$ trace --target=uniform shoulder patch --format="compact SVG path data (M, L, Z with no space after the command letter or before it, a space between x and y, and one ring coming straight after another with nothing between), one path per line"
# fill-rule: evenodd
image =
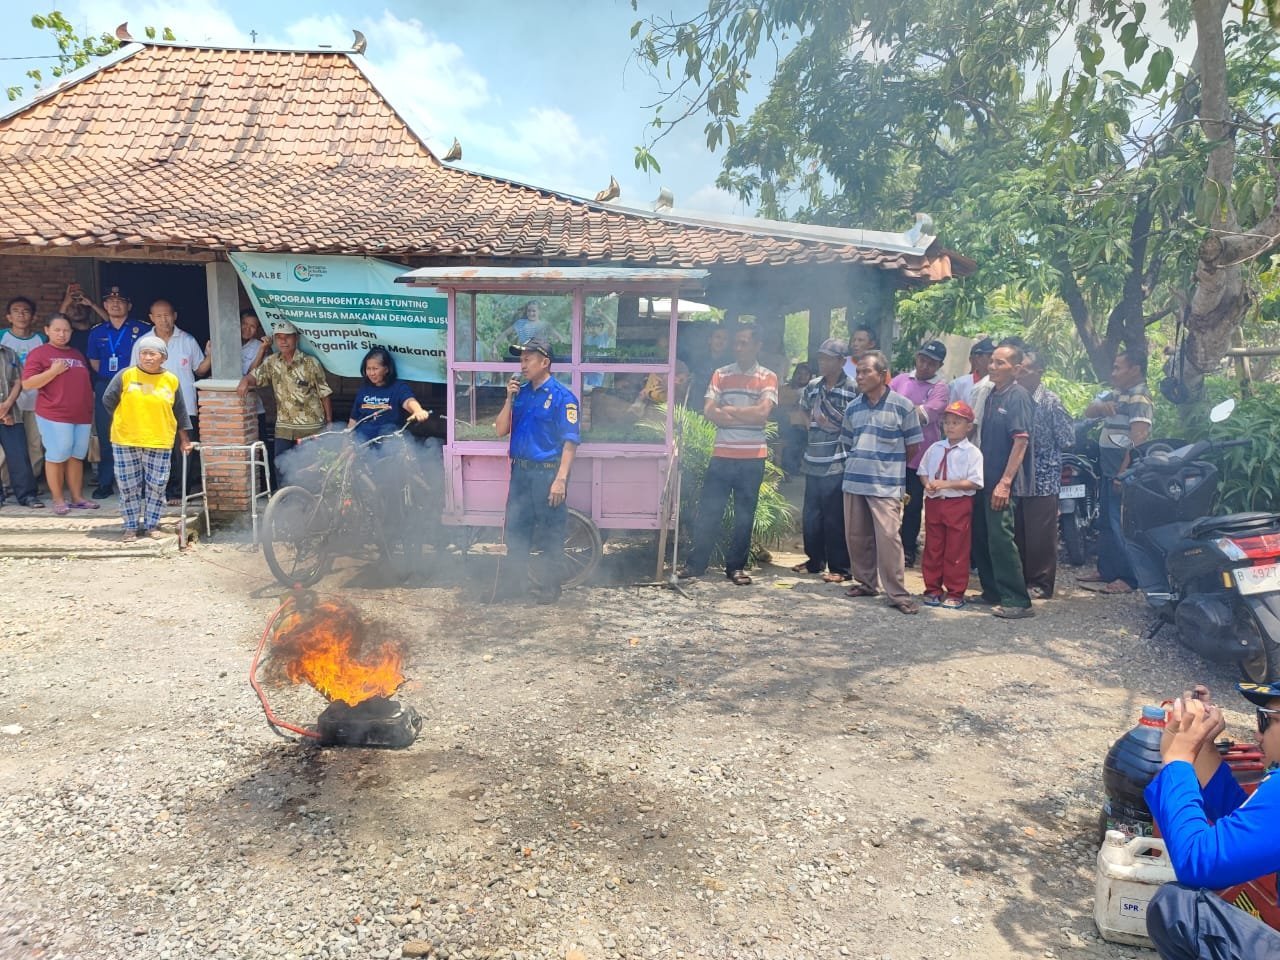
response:
M571 424L576 424L578 421L578 409L576 404L571 403L566 405L565 412L567 422Z

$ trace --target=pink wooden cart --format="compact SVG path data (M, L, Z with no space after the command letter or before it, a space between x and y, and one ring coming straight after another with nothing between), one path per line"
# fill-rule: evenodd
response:
M549 336L558 355L551 371L582 400L582 439L569 480L566 552L570 585L587 580L604 551L601 530L649 530L659 532L659 569L676 506L677 446L673 440L673 404L664 402L688 387L677 375L676 346L677 302L681 295L700 293L708 272L694 269L434 267L410 271L400 282L439 290L448 294L447 392L448 430L444 453L446 484L445 524L480 528L502 528L509 475L508 443L492 427L516 361L505 354L509 345L535 334ZM670 299L670 308L659 314L652 309L655 298Z

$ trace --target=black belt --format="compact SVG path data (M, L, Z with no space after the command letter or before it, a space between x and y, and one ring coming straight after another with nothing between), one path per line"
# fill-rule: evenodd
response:
M511 460L513 467L519 467L529 469L552 470L558 469L561 460L557 459L548 461L539 461L517 458Z

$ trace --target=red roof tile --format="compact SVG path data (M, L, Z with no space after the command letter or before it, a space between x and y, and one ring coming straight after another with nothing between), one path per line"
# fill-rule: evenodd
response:
M714 264L859 263L898 272L906 280L928 282L952 275L952 256L933 249L926 255L665 220L465 171L442 164L371 84L353 56L343 52L239 50L145 45L0 122L0 247L135 246L293 252L514 258L535 261L616 262L662 266L708 266ZM959 257L955 267L967 273L969 264Z

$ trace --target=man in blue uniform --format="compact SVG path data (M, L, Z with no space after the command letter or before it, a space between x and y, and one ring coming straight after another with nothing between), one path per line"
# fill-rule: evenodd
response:
M508 380L506 401L494 424L499 437L510 435L511 470L505 524L508 574L517 591L523 591L527 585L529 556L535 540L544 553L537 579L543 588L537 595L538 602L553 603L559 599L563 577L563 550L567 512L566 504L567 482L579 442L579 403L573 392L550 375L553 356L550 343L543 337L532 337L521 344L510 346L509 353L520 358L520 373Z
M106 389L116 374L130 366L132 350L136 340L151 331L151 326L130 317L131 301L118 287L112 286L104 297L103 304L106 319L93 327L88 334L88 346L86 356L93 373L95 399L94 422L99 444L99 464L94 499L103 499L110 496L115 479L112 446L109 440L112 417L102 402Z
M1146 789L1145 797L1163 837L1178 881L1162 886L1147 908L1147 930L1163 960L1256 960L1280 957L1280 933L1213 893L1261 877L1280 869L1280 780L1273 771L1280 760L1280 682L1268 684L1241 683L1238 690L1256 707L1257 739L1270 773L1248 797L1219 755L1214 742L1225 726L1220 708L1210 702L1207 689L1201 687L1172 702L1161 744L1162 770Z

